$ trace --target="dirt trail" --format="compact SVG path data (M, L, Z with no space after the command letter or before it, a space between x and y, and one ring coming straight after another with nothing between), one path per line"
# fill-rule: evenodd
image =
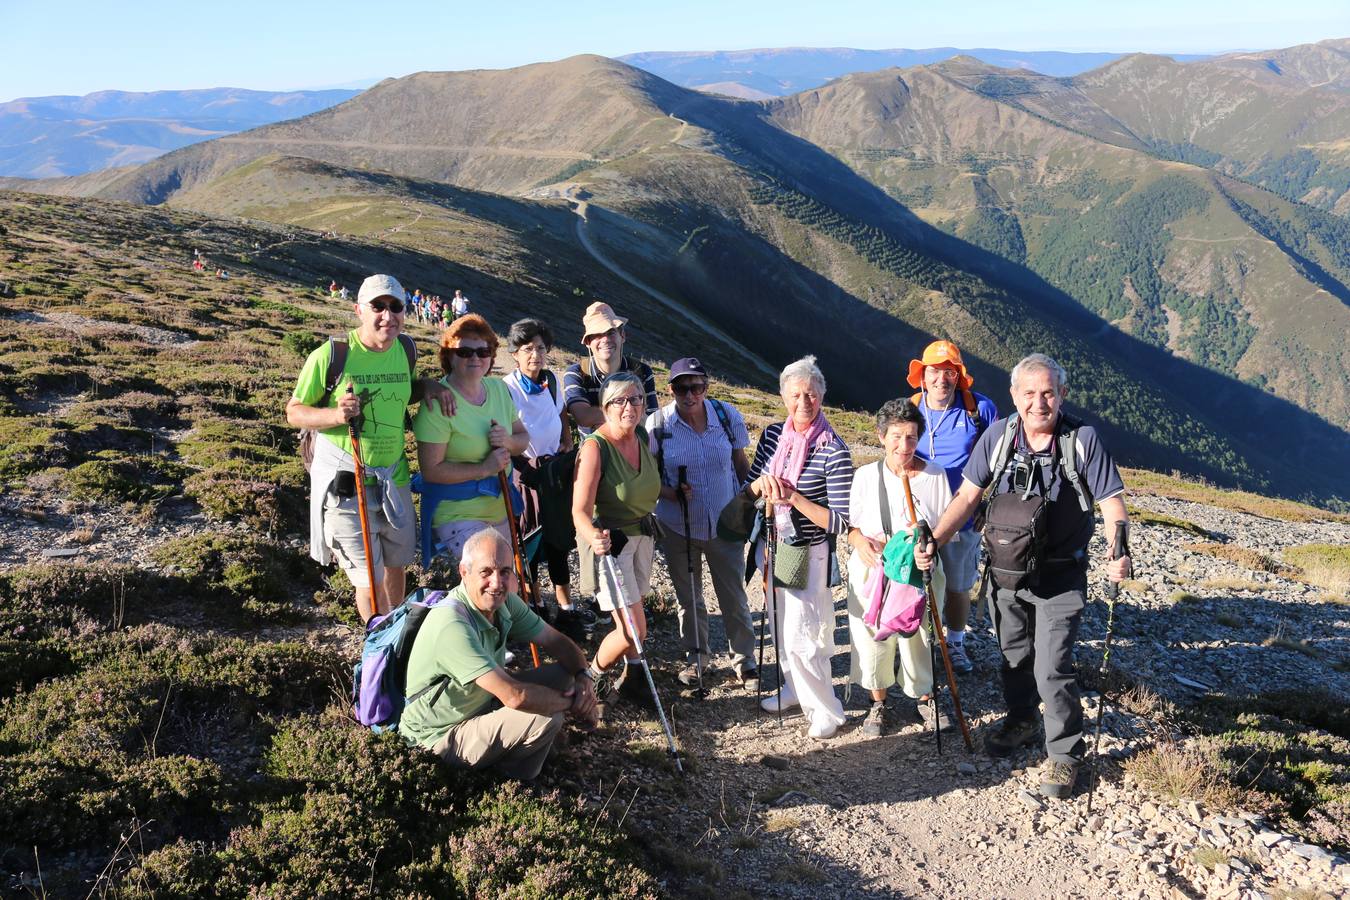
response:
M728 345L770 378L776 378L778 373L766 361L705 317L676 300L648 285L612 261L597 248L589 234L589 201L577 198L574 187L568 187L565 194L578 218L576 225L576 235L583 248L601 265L613 274L646 294L672 311L696 323L704 330Z

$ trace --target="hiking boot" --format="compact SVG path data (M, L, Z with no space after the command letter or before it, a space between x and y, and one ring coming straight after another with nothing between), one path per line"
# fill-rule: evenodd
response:
M742 663L735 666L733 670L742 687L748 690L757 690L759 683L759 671L755 666Z
M934 704L929 699L921 699L916 701L916 710L926 730L934 728L934 720L936 716L937 728L944 730L950 730L952 722L945 712L935 708Z
M1008 757L1017 748L1031 743L1036 739L1039 728L1036 718L1016 719L1006 715L995 731L986 738L986 750L993 757Z
M960 674L968 674L974 671L974 665L966 651L963 643L949 643L948 650L951 663L954 672Z
M559 615L566 615L574 618L586 627L591 628L596 624L597 619L596 612L590 608L584 603L576 603L568 607L558 607L558 611Z
M682 686L689 687L694 687L698 685L699 681L699 670L697 664L691 663L681 670L677 675L677 679Z
M890 718L888 708L884 701L873 701L861 728L862 735L871 738L879 737L884 734Z
M629 666L626 675L620 683L618 691L618 697L632 703L642 709L649 710L655 710L655 705L651 690L644 673L640 672L641 664L634 664Z
M1040 793L1045 796L1056 799L1065 799L1071 796L1080 766L1076 763L1070 763L1047 760L1040 770Z

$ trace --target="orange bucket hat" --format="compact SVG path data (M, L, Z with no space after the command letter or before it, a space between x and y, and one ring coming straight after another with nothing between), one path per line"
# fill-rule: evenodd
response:
M963 363L959 348L952 341L940 340L930 344L925 348L921 359L910 361L907 380L911 387L921 388L923 383L923 371L927 366L951 365L959 372L957 388L963 390L969 390L973 384L973 377L969 375Z

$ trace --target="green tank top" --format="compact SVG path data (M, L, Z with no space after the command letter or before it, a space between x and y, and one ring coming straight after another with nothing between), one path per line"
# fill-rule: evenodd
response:
M635 469L618 450L602 435L597 432L587 436L585 441L596 441L601 454L601 476L596 492L595 515L605 524L617 527L629 536L641 535L640 521L654 512L659 496L661 485L655 460L649 449L646 431L639 426L637 433L640 455L639 468Z

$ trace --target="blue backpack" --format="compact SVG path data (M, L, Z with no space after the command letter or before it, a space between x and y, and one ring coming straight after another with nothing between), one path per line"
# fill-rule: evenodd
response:
M357 721L377 732L396 729L404 708L435 688L434 703L449 681L447 676L440 676L411 696L406 695L407 667L414 641L430 609L443 603L449 598L449 592L419 588L410 594L400 606L385 616L374 620L366 635L361 656L353 671L353 711Z

